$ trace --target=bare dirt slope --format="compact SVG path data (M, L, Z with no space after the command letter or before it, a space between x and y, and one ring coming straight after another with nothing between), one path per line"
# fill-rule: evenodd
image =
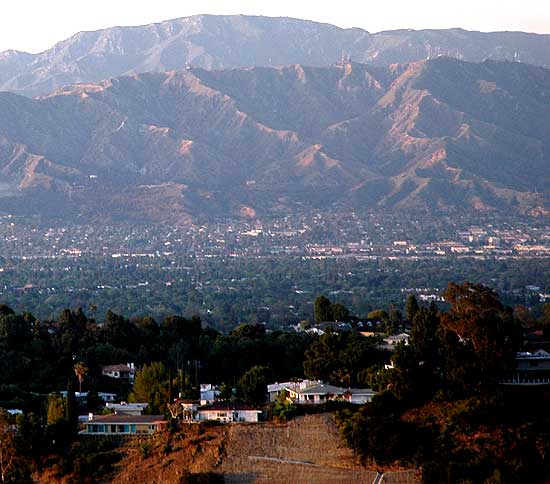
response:
M332 482L337 483L372 482L377 472L368 471L356 465L350 450L342 446L335 424L330 415L312 415L299 418L285 425L266 424L261 426L234 426L229 429L224 455L219 470L225 474L226 482L231 483L251 482L258 483L319 483Z
M162 434L149 441L132 441L115 450L122 456L109 475L91 480L82 476L57 477L53 468L39 476L35 476L39 484L65 484L77 482L93 482L127 484L178 484L185 473L200 473L211 472L222 474L228 484L278 483L282 484L367 483L379 482L389 484L415 484L420 481L415 471L386 473L383 477L372 470L365 469L356 462L350 450L343 445L331 414L300 416L287 424L264 423L256 424L210 425L184 425L180 431L174 434ZM87 444L84 440L82 444L84 450Z
M286 424L240 424L211 427L201 431L198 426L193 425L171 443L173 451L164 454L164 443L159 442L153 447L150 457L144 458L141 447L130 448L128 454L117 466L117 472L107 481L119 484L151 483L176 484L184 472L223 472L227 483L336 483L373 482L377 472L368 471L357 465L350 450L342 446L336 427L330 415L315 415L298 418Z

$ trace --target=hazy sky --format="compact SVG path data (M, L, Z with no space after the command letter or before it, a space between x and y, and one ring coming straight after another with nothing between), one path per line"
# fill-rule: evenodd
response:
M247 14L273 16L287 16L308 19L330 23L343 27L361 27L371 32L399 28L439 28L460 27L472 30L492 31L499 30L519 30L542 33L550 33L550 7L547 0L409 0L377 1L365 0L274 0L203 0L199 1L183 0L94 0L87 2L79 2L75 0L0 0L3 4L0 11L0 51L14 49L32 52L39 52L81 30L95 30L116 25L137 25L201 13L222 14Z

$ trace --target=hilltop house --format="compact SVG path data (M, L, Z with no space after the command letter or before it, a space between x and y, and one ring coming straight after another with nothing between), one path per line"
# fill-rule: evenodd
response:
M540 349L534 352L519 352L516 357L517 367L517 371L522 372L548 372L550 375L550 353Z
M540 349L533 352L518 352L516 356L516 369L511 379L502 380L500 384L516 386L535 386L539 385L550 386L550 353Z
M363 404L371 401L375 393L372 389L365 389L343 388L331 385L318 381L303 380L296 382L270 384L267 388L270 402L274 401L279 393L284 390L286 391L288 400L296 404L320 404L333 400L349 402L355 404Z
M406 333L401 333L397 335L392 335L388 337L383 340L384 344L380 347L393 351L398 344L402 343L408 346L410 336Z
M142 415L148 405L147 403L128 403L124 402L118 403L112 403L108 402L106 405L107 408L114 411L115 414L123 413L129 415Z
M160 415L139 415L120 413L115 414L95 416L90 414L87 422L84 423L85 429L80 432L81 435L150 435L163 429L166 424L164 416Z
M258 422L258 416L263 412L240 402L215 402L209 405L198 407L196 413L195 420L199 421L214 420L227 423L236 422Z
M317 380L309 380L299 380L292 382L287 382L270 384L267 386L268 400L270 402L274 402L281 391L285 390L290 398L297 398L297 391L321 382Z
M321 383L316 384L297 391L297 398L293 398L295 404L321 404L330 401L336 400L356 404L363 404L371 401L375 393L372 389L365 389L343 388Z

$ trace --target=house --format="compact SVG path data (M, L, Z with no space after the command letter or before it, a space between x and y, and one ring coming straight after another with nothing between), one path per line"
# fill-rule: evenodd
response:
M511 378L501 381L502 385L523 386L537 386L539 385L550 386L550 353L540 349L533 352L518 352L516 356L516 368Z
M386 338L384 338L382 348L388 349L393 351L398 344L402 343L408 346L410 337L407 333L401 333L397 335L392 335Z
M230 423L231 422L258 422L258 416L263 412L240 402L215 402L209 405L198 407L196 414L195 420L202 421L212 420L217 421Z
M516 354L517 371L528 372L550 372L550 353L540 349L534 352L520 352Z
M167 423L163 415L136 415L120 413L119 414L103 415L99 416L89 415L88 421L84 423L85 429L80 432L81 435L150 435L162 430Z
M102 401L107 403L116 401L117 395L118 394L112 393L102 392L98 392L98 396Z
M124 402L118 403L114 403L108 402L106 405L107 408L114 411L115 414L122 413L129 415L142 415L148 405L147 403L128 403Z
M102 367L102 375L107 376L111 378L123 380L127 380L133 383L135 376L135 367L134 363L130 363L126 364L108 365Z
M297 392L299 389L303 389L307 387L321 382L322 381L309 380L297 380L293 382L289 382L269 384L267 387L268 399L269 402L274 402L281 391L285 390L291 399L297 398Z
M363 404L371 401L375 393L372 389L362 389L344 388L322 383L318 383L296 391L297 397L291 399L297 404L321 404L332 400L343 401L355 404Z
M200 384L200 405L207 405L212 403L218 399L220 392L217 386L214 386L210 384Z
M77 402L82 403L86 403L87 401L88 393L90 392L74 392L74 396ZM57 393L63 397L63 398L67 398L68 396L68 391L64 390L61 391Z

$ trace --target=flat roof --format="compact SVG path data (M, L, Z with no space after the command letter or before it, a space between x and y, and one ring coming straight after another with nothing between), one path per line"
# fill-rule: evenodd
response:
M349 393L353 395L368 395L375 394L374 390L368 388L364 389L347 388L343 388L327 384L317 384L308 387L304 389L297 390L297 393L304 395L314 395L337 394L342 394Z
M157 423L165 421L164 415L135 415L120 413L116 414L94 416L92 420L85 422L85 424L138 424Z
M260 413L262 411L252 407L241 402L213 402L212 404L199 407L198 411L254 411Z

